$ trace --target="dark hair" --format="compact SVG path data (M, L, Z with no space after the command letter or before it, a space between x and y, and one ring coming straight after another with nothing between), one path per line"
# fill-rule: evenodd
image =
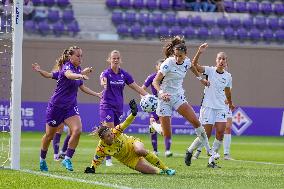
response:
M97 132L99 137L102 139L104 136L106 132L110 130L110 128L106 126L101 126L97 129L96 133Z
M164 40L167 42L169 42L164 46L163 50L166 58L167 58L173 55L174 51L174 47L179 44L185 44L185 42L184 37L180 36L174 36L174 37L167 39Z
M177 50L182 52L187 53L187 48L185 44L181 43L182 44L179 44L175 46L174 45L174 50Z
M57 71L61 70L62 66L65 62L69 60L69 56L74 54L75 50L80 49L80 48L76 46L73 46L69 47L69 49L64 49L64 50L60 57L56 60L56 64L54 66L52 70L55 71Z

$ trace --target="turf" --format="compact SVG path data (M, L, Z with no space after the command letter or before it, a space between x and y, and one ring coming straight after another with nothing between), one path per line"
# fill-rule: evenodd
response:
M236 161L225 161L221 158L217 163L223 168L219 169L210 169L206 167L207 163L206 155L202 151L202 158L193 161L191 166L187 167L184 163L184 157L185 150L195 137L191 136L174 136L173 139L172 149L174 156L170 158L165 158L162 137L159 138L159 149L160 153L159 157L170 167L176 169L177 172L175 176L156 175L145 175L134 171L114 160L114 166L108 167L102 165L95 171L98 173L90 175L82 173L86 166L89 166L98 140L83 133L73 160L74 172L69 172L62 167L60 163L53 161L52 146L50 146L47 161L49 168L48 174L42 175L39 171L39 150L42 133L22 133L21 152L21 171L4 170L0 170L0 188L49 188L53 187L60 188L112 188L176 188L180 189L185 188L232 188L243 189L254 188L252 189L284 188L284 139L281 137L239 137L233 136L231 154ZM143 140L146 148L151 149L150 138L146 135L134 135ZM61 141L65 140L63 135Z

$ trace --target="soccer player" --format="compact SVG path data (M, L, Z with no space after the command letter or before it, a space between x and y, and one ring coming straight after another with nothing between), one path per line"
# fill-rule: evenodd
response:
M230 153L231 141L231 130L233 121L232 120L232 111L229 107L227 102L227 110L226 108L227 116L227 120L225 129L224 134L223 146L224 154L224 160L232 160Z
M153 81L153 85L158 92L158 106L156 112L160 119L164 137L171 139L172 132L171 131L171 117L173 109L174 109L188 121L192 124L195 129L197 135L207 148L209 151L210 149L208 139L204 130L196 116L194 111L187 101L184 94L184 90L182 84L185 76L189 68L193 72L198 80L200 80L204 85L208 85L208 82L204 79L201 78L198 72L194 66L193 67L190 60L187 56L187 48L184 43L180 43L172 47L173 54L174 55L168 58L161 64L160 69L157 74ZM171 48L168 49L171 50Z
M193 63L196 67L199 72L205 74L207 78L211 85L204 88L204 95L200 111L200 121L205 128L208 137L210 137L212 131L213 125L216 129L216 134L215 139L212 146L211 157L209 158L208 167L215 168L219 167L214 161L215 155L221 147L227 120L227 116L226 105L225 101L227 101L230 109L233 110L234 106L231 97L232 78L230 73L225 70L227 63L227 55L223 52L218 52L216 59L216 67L203 66L199 66L198 61L200 56L205 50L208 46L208 44L204 42L199 48L193 60ZM201 145L199 138L196 138L189 148L186 156L189 163L191 160L192 154L195 149Z
M157 133L162 134L161 126L160 126L159 122L159 118L155 111L151 113L150 118L150 129L151 141L154 152L157 156L159 154L158 150L158 146ZM158 70L160 69L160 65L163 63L164 59L159 59L161 60L158 60L155 67L156 71L156 72L148 76L143 85L142 87L145 91L149 86L151 86L151 90L153 95L157 96L157 91L152 84L153 80L157 74ZM165 139L164 141L165 145L165 150L166 148L165 155L166 157L170 157L172 156L172 152L168 149L170 149L169 141Z
M132 123L136 116L138 111L137 105L135 100L131 100L129 104L131 110L131 114L127 117L125 121L113 128L105 126L100 126L95 133L98 133L100 140L98 145L96 149L96 152L93 158L91 166L86 168L85 173L95 173L95 169L99 166L106 156L112 156L125 165L129 167L142 173L149 174L161 174L174 175L176 171L167 167L154 153L149 151L144 148L144 144L137 138L124 134L123 131Z
M73 168L71 160L78 144L82 128L82 124L77 105L77 93L79 88L87 94L95 96L100 97L100 94L93 91L84 85L82 80L87 80L89 76L81 74L82 51L79 47L73 46L68 49L69 50L64 50L63 54L57 61L56 65L58 68L59 74L56 88L48 104L46 112L46 132L42 138L41 146L40 161L40 171L48 171L48 167L46 161L46 156L48 149L49 145L55 134L58 129L58 126L64 123L68 126L71 132L71 136L69 141L67 150L65 158L62 162L62 164L68 171L73 171ZM64 59L68 54L68 59L65 63Z
M101 101L100 102L99 112L100 114L100 122L104 123L108 127L112 128L120 123L123 115L123 93L125 85L128 85L132 89L138 93L143 96L149 94L139 86L136 83L131 75L126 71L120 67L121 63L122 63L120 51L116 50L112 50L109 54L107 61L110 65L110 67L103 71L100 76L101 84L104 88ZM106 157L106 166L112 166L112 162L110 157Z

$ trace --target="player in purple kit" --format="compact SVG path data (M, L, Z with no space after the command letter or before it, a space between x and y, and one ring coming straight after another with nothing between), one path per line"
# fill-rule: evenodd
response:
M82 51L79 47L73 46L66 50L65 50L61 57L57 60L57 69L59 72L56 88L48 104L46 112L46 132L42 139L41 145L40 162L40 171L48 171L46 160L45 160L49 145L55 134L59 126L64 123L70 128L71 134L65 158L62 162L62 164L68 171L73 171L73 168L71 160L78 144L82 128L82 124L77 105L77 93L79 88L87 94L95 96L100 97L100 94L93 91L84 85L82 80L87 80L89 76L81 74ZM68 54L69 59L65 63L63 57Z
M110 65L110 67L103 71L100 76L101 84L104 88L104 89L100 103L100 120L104 125L109 127L114 128L115 125L119 125L121 121L123 113L123 91L126 84L132 89L138 93L143 96L149 94L134 82L133 77L127 72L120 67L121 63L121 56L119 50L112 50L109 54L107 61ZM111 167L112 163L109 155L106 159L106 165Z
M155 154L158 155L158 146L157 133L162 134L161 126L160 126L159 122L159 118L155 111L151 113L150 122L150 131L152 146ZM157 92L157 91L152 84L152 83L154 79L157 74L157 72L160 68L160 65L163 63L164 59L161 59L157 61L155 68L156 68L156 72L148 76L143 85L142 87L145 91L150 85L152 93L152 94L158 97ZM172 156L172 151L171 153L170 148L169 139L168 141L165 137L164 139L165 147L165 156L168 157Z

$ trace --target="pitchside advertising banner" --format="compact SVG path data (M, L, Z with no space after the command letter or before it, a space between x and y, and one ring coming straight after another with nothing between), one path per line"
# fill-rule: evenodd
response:
M233 113L233 134L238 135L248 135L271 136L284 136L284 108L266 108L244 107L238 107ZM45 114L47 103L37 102L23 102L21 111L22 117L22 131L45 131ZM99 119L99 104L79 104L78 106L82 121L84 132L89 132L100 124ZM174 134L186 134L193 135L195 132L191 124L176 112L174 112L172 118L172 129ZM149 133L149 114L145 112L139 111L138 115L133 123L126 131L128 133ZM9 130L9 103L4 102L0 102L0 131ZM125 105L123 119L130 113L128 105ZM194 106L193 107L198 117L200 107Z

